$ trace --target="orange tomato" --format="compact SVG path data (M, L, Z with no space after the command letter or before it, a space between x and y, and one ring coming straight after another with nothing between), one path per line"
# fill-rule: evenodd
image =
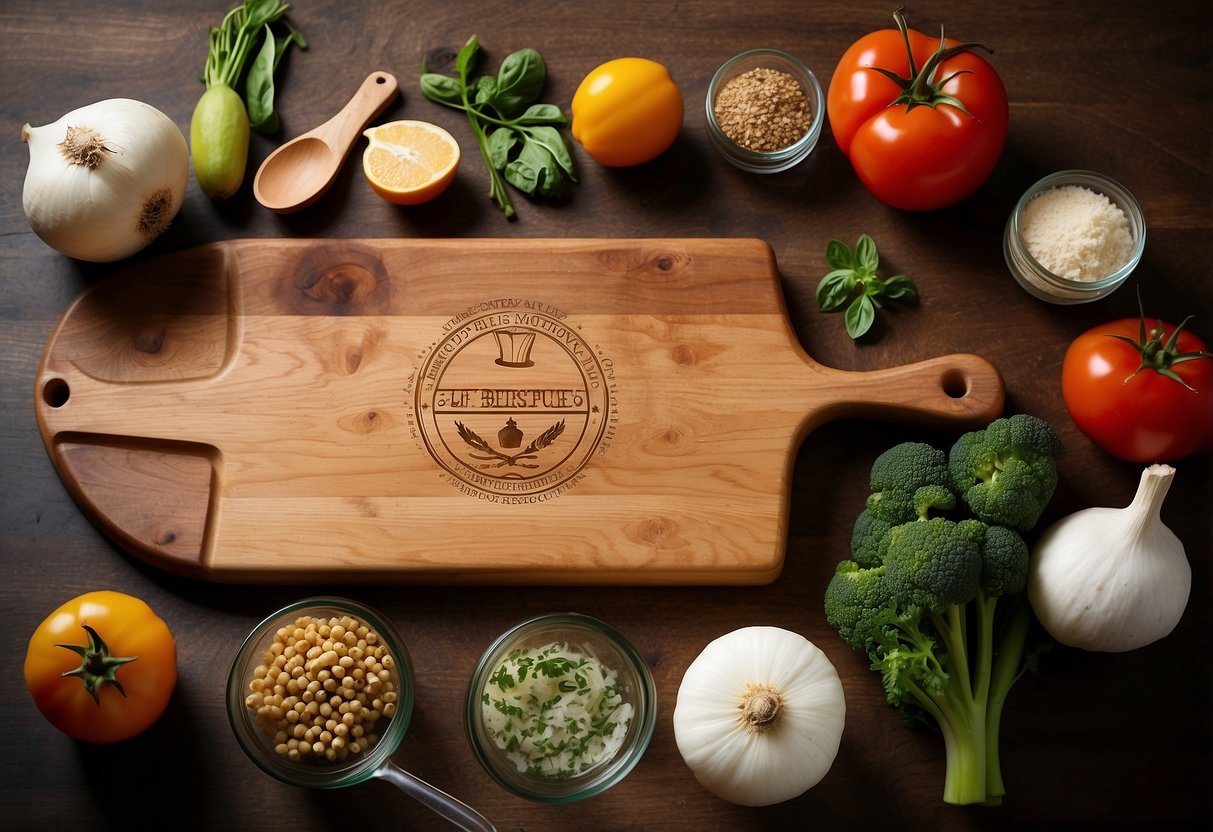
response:
M139 734L157 720L167 706L177 680L176 646L168 626L139 598L106 590L85 593L60 606L39 625L30 639L24 665L25 682L40 712L56 727L73 738L95 743L114 743Z
M679 135L684 115L683 100L679 89L664 66L648 59L629 57L606 62L589 73L580 84L572 100L572 135L592 158L606 166L633 166L649 161L667 150Z

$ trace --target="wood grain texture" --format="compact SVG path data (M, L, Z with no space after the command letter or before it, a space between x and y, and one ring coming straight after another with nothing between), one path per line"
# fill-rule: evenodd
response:
M0 601L9 619L0 651L0 711L11 751L0 760L0 818L22 832L85 825L99 829L443 830L450 827L382 782L315 794L265 778L233 741L222 702L228 666L246 633L268 613L305 595L339 591L385 612L403 633L416 671L416 709L396 762L484 811L503 830L798 830L810 827L914 831L1207 829L1213 817L1210 635L1213 628L1213 468L1208 454L1181 461L1162 516L1185 544L1194 579L1190 605L1175 632L1154 646L1115 657L1057 648L1013 689L1003 717L1002 755L1008 794L1001 808L943 806L943 749L937 734L905 729L864 659L843 645L825 621L820 600L866 495L871 460L897 440L951 443L956 431L834 414L786 455L787 533L782 573L763 586L601 586L388 584L215 585L146 566L107 539L65 489L38 430L39 360L58 319L81 293L129 266L232 240L483 240L532 247L540 240L758 238L770 244L794 340L821 365L863 376L949 354L981 355L1004 375L1007 410L1046 417L1066 443L1060 483L1044 522L1090 506L1128 504L1141 468L1107 457L1072 425L1057 383L1065 347L1088 326L1137 314L1137 291L1149 312L1213 339L1213 146L1211 142L1213 8L1187 0L970 3L948 0L907 8L911 27L988 44L1012 100L1008 145L990 181L958 207L922 215L892 211L869 197L826 129L812 157L789 173L759 178L734 169L714 152L701 125L707 83L722 61L750 47L780 47L803 59L827 86L838 57L859 35L891 24L890 6L783 0L588 3L299 0L289 13L310 43L287 58L278 96L282 133L253 137L245 187L225 204L213 204L191 182L182 211L165 234L127 265L95 266L63 259L34 236L21 213L21 183L28 161L19 126L50 123L72 108L117 95L151 102L188 131L208 34L226 8L215 0L126 0L86 12L62 0L10 0L0 6L0 180L0 565ZM528 616L573 608L621 628L648 662L658 686L658 727L641 765L616 789L573 806L542 806L511 797L477 768L462 732L464 690L478 656L500 631ZM687 120L671 152L638 169L605 169L572 147L580 182L562 203L517 202L519 221L508 224L492 203L464 115L425 101L417 85L422 58L440 66L475 32L484 46L487 72L514 48L536 47L549 65L544 99L566 109L579 82L598 63L630 53L662 61L683 90ZM733 628L770 623L803 633L826 652L842 677L849 713L840 753L826 779L803 797L762 810L733 806L706 794L680 760L670 723L683 671L708 641ZM75 745L40 718L20 678L28 634L63 600L102 586L142 596L171 626L177 640L181 678L165 718L133 742L103 748ZM321 200L294 215L271 214L252 195L252 172L276 147L338 113L368 73L381 69L397 76L401 93L379 119L420 118L444 126L464 148L459 174L443 197L418 210L385 205L367 186L353 154ZM1145 258L1125 287L1100 302L1062 309L1032 300L1009 277L1001 251L1002 230L1015 201L1038 178L1064 168L1091 168L1125 183L1142 205L1148 228ZM97 330L76 345L83 370L102 378L116 366L161 386L173 370L195 382L226 366L229 295L223 269L197 262L185 299L204 314L188 321L140 296L129 317L160 322L142 332ZM143 510L122 524L188 558L199 546L211 455L165 454L155 443L103 446L79 436L61 447L92 470L133 469L155 494L143 502L91 486L91 492ZM239 299L265 318L308 317L332 374L384 359L372 323L396 300L349 282L310 280L284 305L277 291ZM870 336L853 343L838 317L816 312L814 293L831 237L852 243L865 231L878 242L884 273L909 275L923 292L918 308L890 308ZM705 414L683 424L658 396L644 458L685 457L689 438L718 424ZM651 547L679 545L675 531L615 503L619 527ZM642 281L613 302L642 339L657 296ZM352 407L333 414L349 430L395 431L400 413ZM710 354L653 350L666 373L713 365ZM256 546L256 521L275 506L246 490L239 505ZM324 325L357 300L370 317L359 330ZM658 279L655 261L620 256L615 267ZM381 513L386 491L346 510ZM247 408L258 408L259 385L249 383ZM306 413L268 414L288 426ZM195 522L161 524L157 511ZM151 484L176 477L171 495ZM793 414L769 413L768 430ZM707 304L691 315L728 315Z
M978 427L1003 412L1003 380L992 365L974 355L939 356L908 366L861 373L822 367L801 349L785 315L774 255L760 240L362 241L247 241L216 244L136 266L94 286L69 308L50 337L38 381L43 392L37 408L42 436L68 488L106 534L149 563L207 578L290 582L387 580L536 583L769 583L783 569L792 459L806 433L833 418L907 419L940 429Z

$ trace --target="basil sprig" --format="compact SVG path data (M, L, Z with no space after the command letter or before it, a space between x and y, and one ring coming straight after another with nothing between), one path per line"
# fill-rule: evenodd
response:
M560 129L568 121L557 106L537 102L546 81L546 67L539 53L530 47L512 53L503 60L496 77L485 75L469 81L479 54L479 41L474 34L459 52L455 61L456 77L426 71L424 64L419 87L426 98L436 103L462 110L466 113L476 142L490 174L490 196L510 220L517 216L505 182L530 196L553 197L561 195L567 182L577 182L573 161Z
M882 300L896 300L911 303L918 301L918 292L912 281L902 274L883 279L878 276L879 257L875 241L866 233L860 235L854 251L838 239L830 240L827 246L826 259L832 270L821 279L816 292L818 308L824 312L834 312L845 308L845 322L848 334L856 340L871 328Z

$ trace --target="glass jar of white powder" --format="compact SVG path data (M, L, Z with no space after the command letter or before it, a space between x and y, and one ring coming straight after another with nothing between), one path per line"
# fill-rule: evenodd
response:
M1139 263L1144 249L1146 230L1141 208L1130 192L1117 182L1093 171L1066 170L1042 178L1024 193L1012 213L1004 233L1004 255L1010 271L1021 286L1038 299L1057 304L1075 304L1089 302L1104 297L1120 286Z

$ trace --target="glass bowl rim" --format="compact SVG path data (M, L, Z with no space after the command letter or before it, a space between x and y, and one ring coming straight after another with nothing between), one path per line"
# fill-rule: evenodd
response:
M1131 191L1114 178L1091 170L1074 168L1057 171L1039 179L1026 189L1017 202L1010 216L1008 230L1016 242L1017 253L1044 279L1062 289L1085 294L1106 293L1121 284L1135 269L1143 256L1147 230L1143 211ZM1070 185L1081 185L1104 195L1124 211L1134 234L1134 247L1125 263L1118 269L1106 277L1093 281L1079 281L1057 275L1044 266L1032 255L1023 239L1020 223L1024 209L1032 199L1050 189Z
M387 617L368 605L341 596L312 596L295 601L266 616L250 630L233 659L228 674L225 697L228 720L238 744L253 763L265 773L282 782L312 788L340 788L368 780L384 768L403 740L411 720L415 694L411 658L399 632ZM346 613L371 627L387 644L394 660L400 698L385 730L372 750L351 762L312 769L280 758L266 744L245 706L248 678L267 637L276 629L309 609Z
M516 795L539 802L553 804L568 803L600 794L624 779L637 765L647 749L655 729L657 715L656 686L649 667L631 642L614 627L595 617L575 612L553 612L530 617L510 626L494 639L479 658L469 680L465 702L465 730L474 755L482 767L497 783ZM530 778L523 773L503 769L490 740L479 731L482 724L477 718L486 677L514 643L527 634L547 628L586 631L605 641L623 660L626 667L616 672L634 675L638 684L633 721L623 745L610 761L591 770L588 775L561 781L543 781Z
M705 114L710 133L719 141L727 143L728 149L738 160L760 167L764 165L788 160L795 157L807 156L819 140L824 124L824 95L820 83L815 74L803 61L785 50L768 47L747 49L735 55L721 64L710 79L705 98ZM808 81L809 88L804 91L812 106L811 121L806 133L790 145L773 151L755 151L741 146L727 135L715 117L714 102L726 73L739 64L752 59L757 60L766 57L784 62L803 75L803 79Z

